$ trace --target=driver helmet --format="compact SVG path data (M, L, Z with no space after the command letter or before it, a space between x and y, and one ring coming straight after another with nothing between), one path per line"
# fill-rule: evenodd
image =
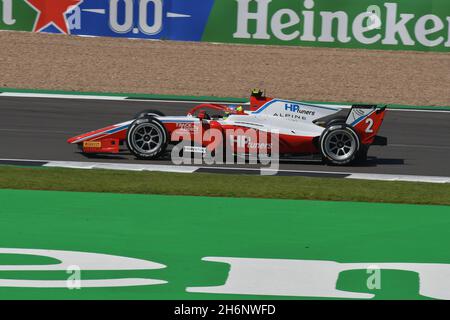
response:
M242 114L244 113L244 109L242 105L230 105L228 109L228 110L225 111L225 115L224 119L228 117L229 115L234 113L238 114Z
M252 96L257 97L255 98L259 98L263 97L264 93L262 90L256 88L252 90L251 95Z

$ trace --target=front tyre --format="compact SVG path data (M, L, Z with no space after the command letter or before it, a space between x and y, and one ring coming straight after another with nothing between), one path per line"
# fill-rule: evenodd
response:
M353 161L357 155L360 148L360 142L357 134L350 126L343 124L338 125L333 125L325 129L320 139L320 150L326 162L338 165L344 165Z
M139 159L156 159L166 150L168 142L168 134L163 124L158 120L151 116L136 119L130 126L127 132L126 142L129 150Z

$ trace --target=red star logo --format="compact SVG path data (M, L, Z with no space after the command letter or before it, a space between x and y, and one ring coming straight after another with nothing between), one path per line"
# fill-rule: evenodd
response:
M62 33L69 34L69 28L66 19L65 15L73 6L77 6L83 2L83 0L25 0L32 8L38 12L38 16L33 29L34 32L38 32L52 24L62 32Z

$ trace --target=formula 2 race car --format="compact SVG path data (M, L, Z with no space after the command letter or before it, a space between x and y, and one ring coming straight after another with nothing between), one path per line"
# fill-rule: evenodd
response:
M262 91L253 90L249 104L243 106L215 104L201 104L190 110L186 116L165 116L161 111L149 110L141 112L131 120L87 133L68 139L68 143L78 145L83 153L99 154L108 153L114 154L128 150L139 159L158 159L168 152L168 147L184 142L183 151L188 152L199 152L204 154L213 148L218 149L217 132L222 136L222 146L227 145L226 141L231 141L228 145L235 154L237 149L248 155L263 151L270 153L273 148L270 136L268 140L257 141L262 133L277 131L277 148L280 158L300 157L305 156L316 157L332 164L343 165L358 160L366 160L370 145L387 145L387 138L376 136L385 116L386 108L373 105L334 106L290 101L266 97ZM212 129L216 130L214 135L202 134ZM257 134L247 135L249 130ZM228 132L232 132L233 136L227 137ZM190 140L188 146L185 140Z

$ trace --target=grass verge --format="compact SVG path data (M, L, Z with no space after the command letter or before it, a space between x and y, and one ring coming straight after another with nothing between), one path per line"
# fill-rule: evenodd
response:
M7 166L1 166L0 171L0 188L7 189L49 190L66 191L124 193L135 194L156 194L231 197L262 198L295 199L374 202L422 204L450 205L450 184L432 184L426 183L373 181L295 177L229 175L213 174L193 174L150 172L137 172L106 170L88 170L45 168L27 168Z

